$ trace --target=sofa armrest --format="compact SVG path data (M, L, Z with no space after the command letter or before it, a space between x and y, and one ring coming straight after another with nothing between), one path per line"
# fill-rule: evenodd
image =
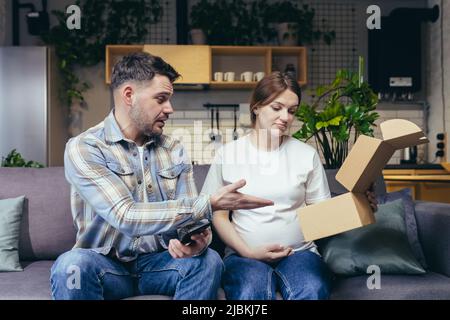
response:
M424 252L425 258L429 267L432 271L444 274L450 277L450 204L424 201L415 201L415 213L417 222L419 238L421 244Z

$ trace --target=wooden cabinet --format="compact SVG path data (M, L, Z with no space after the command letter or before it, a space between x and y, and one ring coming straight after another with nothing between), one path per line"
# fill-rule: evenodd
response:
M383 174L388 192L393 192L405 188L410 188L412 196L414 200L432 201L439 202L450 203L450 174L445 170L429 170L399 169L390 169L386 170L383 170Z
M208 46L186 45L108 45L106 49L106 83L110 84L110 77L113 66L122 56L130 52L143 51L160 56L174 67L183 77L174 83L181 84L207 84L213 89L238 89L255 88L257 81L253 80L248 82L241 81L241 73L249 71L253 73L262 72L268 74L273 71L284 71L287 65L291 64L294 68L297 79L300 85L307 85L307 60L305 47L281 47L259 46ZM235 81L213 81L215 72L233 72L235 76Z
M111 79L112 70L115 64L125 55L135 52L142 52L145 46L142 45L106 45L105 64L105 82L110 85Z
M147 52L161 57L178 71L182 76L174 83L181 84L210 84L211 64L210 46L196 45L110 45L106 47L106 61L105 65L106 69L105 74L107 84L110 84L112 69L114 65L120 58L129 53L136 52Z
M174 68L182 76L174 83L181 84L207 84L210 82L211 68L211 60L210 47L205 45L145 45L143 51L161 57Z

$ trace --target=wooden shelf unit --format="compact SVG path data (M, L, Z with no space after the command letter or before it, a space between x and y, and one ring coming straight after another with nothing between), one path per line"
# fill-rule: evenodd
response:
M297 79L300 85L303 86L307 84L307 51L305 47L272 47L272 59L276 59L278 57L281 59L291 57L292 61L288 59L288 62L293 62L296 69L297 75ZM279 71L284 71L284 68L279 68ZM274 66L272 66L272 71L275 71Z
M283 71L287 63L292 63L296 69L297 79L300 85L303 86L307 84L307 60L305 47L285 47L263 46L221 46L161 45L108 45L106 48L105 79L106 83L110 85L110 78L113 66L120 57L131 52L142 51L153 52L165 59L175 67L184 76L175 83L207 83L213 89L250 89L255 87L257 82L255 81L248 82L240 81L240 74L245 71L258 72L262 71L268 74L276 70ZM218 71L223 72L234 71L236 81L228 82L223 81L219 82L213 81L213 74ZM197 67L188 66L188 59L182 59L184 52L191 52L201 49L202 57L200 61L197 55L190 54L191 59L197 59L196 63ZM189 79L196 73L194 82ZM207 54L204 47L208 48ZM175 50L177 54L172 54Z
M293 63L297 73L297 80L302 87L307 84L307 68L306 47L284 47L262 46L249 47L247 46L211 46L212 64L212 74L217 71L224 72L231 71L235 72L237 80L233 82L228 82L224 81L220 82L211 81L211 88L224 89L231 89L254 88L257 82L255 81L248 82L240 81L240 74L246 71L257 72L262 71L268 74L276 70L283 71L287 63ZM274 59L286 61L279 67L274 66ZM223 61L228 58L227 62Z

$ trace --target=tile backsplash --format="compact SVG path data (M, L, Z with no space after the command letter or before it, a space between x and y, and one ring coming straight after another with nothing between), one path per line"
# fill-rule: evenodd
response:
M211 121L210 110L205 109L201 110L175 111L167 122L164 129L164 133L181 140L185 146L190 156L191 160L197 164L206 164L211 163L217 143L212 142L210 137L211 129ZM396 110L392 110L393 105L380 105L377 111L381 117L376 122L375 137L381 138L381 133L378 126L381 122L391 119L399 118L408 120L418 125L426 134L426 114L420 105L406 105ZM222 143L226 143L232 140L234 128L234 112L228 108L220 108L220 120L219 127ZM426 159L427 151L426 149L427 145L420 145L418 148L418 159L419 163ZM242 126L238 119L237 126L237 132L239 136L246 134L252 129L247 126ZM389 162L389 164L399 164L401 159L401 150L397 150ZM296 119L291 128L291 134L297 131L300 127L300 123ZM316 148L314 138L307 142ZM214 118L214 128L216 128L216 122ZM239 120L239 111L237 111L237 117Z

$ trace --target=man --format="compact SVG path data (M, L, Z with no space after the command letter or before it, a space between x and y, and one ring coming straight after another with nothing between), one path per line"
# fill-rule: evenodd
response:
M215 299L219 288L223 264L219 255L207 247L211 240L210 229L191 237L192 243L184 246L177 238L177 229L188 224L211 218L213 212L217 210L233 210L239 208L254 208L274 204L270 201L242 194L236 191L246 183L242 180L226 186L213 195L197 194L193 178L192 166L182 145L177 141L162 134L165 122L173 111L170 100L173 94L173 82L180 76L172 67L160 58L146 53L135 53L124 57L115 65L111 79L111 88L115 107L103 122L67 142L65 154L65 167L66 177L72 187L71 198L72 212L77 231L77 240L74 248L59 257L51 269L51 286L53 299L119 299L137 295L171 295L176 299Z

